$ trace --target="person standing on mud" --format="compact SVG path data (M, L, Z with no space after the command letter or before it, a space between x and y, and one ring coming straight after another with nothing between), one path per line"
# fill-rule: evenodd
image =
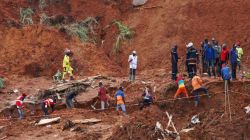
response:
M68 74L70 75L70 80L71 80L75 79L73 77L73 69L70 64L70 57L72 54L72 53L68 48L67 50L66 48L64 57L63 62L63 75L62 78L64 83L65 81L65 75Z
M195 75L192 79L192 83L193 91L192 91L195 97L195 105L197 108L199 101L200 97L199 93L200 95L200 92L205 92L205 94L206 94L208 98L210 98L209 94L206 88L202 86L202 82L203 82L201 78L199 76Z
M115 101L117 105L116 110L117 111L119 111L121 107L121 110L122 110L124 115L127 115L126 111L125 102L125 95L123 91L123 87L120 87L116 94L115 95Z
M190 44L189 42L187 46L186 44L186 46L188 50L186 57L186 64L189 77L190 78L192 79L195 74L196 76L197 70L197 63L199 62L199 58L197 50L193 47L193 43L191 41Z
M107 89L104 87L102 82L99 82L99 87L98 96L101 102L101 110L104 110L106 105L107 108L109 104L108 104Z
M239 72L241 70L242 64L241 66L241 61L243 54L243 48L242 50L239 40L238 43L237 41L235 45L238 46L236 48L238 57L237 62L238 68L239 66Z
M177 77L176 76L178 73L178 62L179 56L178 58L177 47L178 47L175 43L172 47L171 53L171 57L172 69L172 80L176 80Z
M23 94L19 96L16 100L16 105L18 110L19 118L19 119L23 119L24 117L24 113L22 109L23 107L23 102L27 95L24 93Z
M232 79L235 80L236 80L236 76L237 64L238 55L237 54L236 45L233 45L233 47L230 52L230 59L232 71Z
M135 78L137 66L137 60L138 58L136 54L136 51L133 51L131 55L129 55L129 59L128 59L130 71L129 69L129 81L135 81Z
M67 108L70 108L68 109L73 108L74 108L74 102L77 102L76 97L78 93L77 91L70 91L66 96L66 104Z
M212 46L215 52L215 61L214 66L215 64L214 68L215 67L217 77L220 77L221 73L221 63L220 65L221 62L220 61L221 47L218 43L218 41L215 41L213 45Z
M229 86L227 85L229 84L231 77L231 73L229 67L225 64L222 65L221 74L223 81L224 79L225 85Z
M215 71L214 62L215 64L215 51L211 44L208 44L208 47L205 51L205 60L207 65L208 73L209 77L211 77L211 70L212 68L212 72L215 79L216 78Z
M222 44L222 50L220 56L221 66L221 68L223 64L227 64L228 63L229 55L229 49L228 51L227 46L224 42L224 44Z
M202 59L201 57L202 61L202 73L207 73L207 67L205 59L205 51L208 47L208 39L205 39L203 43L201 45L201 53L202 57L201 55Z

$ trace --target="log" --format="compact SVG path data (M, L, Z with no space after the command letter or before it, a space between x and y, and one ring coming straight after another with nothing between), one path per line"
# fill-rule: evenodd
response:
M77 120L73 120L72 122L76 124L78 123L79 125L79 123L82 124L93 123L97 123L102 121L100 119L92 118L91 119Z
M61 122L60 121L61 118L59 117L55 118L47 119L42 119L35 125L37 126L41 126L49 124Z

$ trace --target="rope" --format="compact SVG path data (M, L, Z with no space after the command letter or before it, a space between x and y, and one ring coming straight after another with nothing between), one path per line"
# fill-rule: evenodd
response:
M197 96L191 96L187 97L182 97L174 99L166 99L162 100L154 101L154 103L160 103L164 102L167 103L172 102L177 100L181 100L190 99L195 97ZM94 112L103 111L117 108L115 107L108 107L110 108L103 109L87 110L81 111L77 111L73 113L79 113ZM72 115L72 113L61 113L59 114L50 114L50 116L59 116L68 115ZM1 118L0 121L7 121L20 119L16 117L17 118ZM44 116L42 114L42 116L40 115L36 116L30 116L25 118L40 118ZM140 105L137 103L135 104L127 104L126 107L136 106ZM220 94L218 93L222 93L225 91L220 91L218 92L213 92L213 95ZM204 94L203 94L202 95L198 95L198 97L199 97L208 96ZM231 92L235 93L239 93L240 92L230 91ZM244 94L240 93L240 94L250 96L250 95L246 94Z

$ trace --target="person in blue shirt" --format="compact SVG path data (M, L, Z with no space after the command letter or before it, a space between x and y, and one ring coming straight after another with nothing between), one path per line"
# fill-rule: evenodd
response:
M222 65L221 73L222 79L225 81L230 81L231 77L231 73L229 67L225 64Z
M119 111L120 107L121 109L122 110L124 115L127 115L126 111L125 102L125 95L123 91L123 87L120 87L118 91L116 92L115 97L116 105L117 103L116 111Z
M213 47L212 48L211 44L208 44L208 46L205 51L204 54L205 52L205 60L207 65L208 73L209 77L211 77L211 70L210 70L212 67L212 71L214 78L215 76L215 70L214 66L215 60L215 51Z
M232 79L235 80L236 80L236 76L237 64L238 55L237 54L236 45L233 45L233 47L230 52L229 55L231 64L232 74Z

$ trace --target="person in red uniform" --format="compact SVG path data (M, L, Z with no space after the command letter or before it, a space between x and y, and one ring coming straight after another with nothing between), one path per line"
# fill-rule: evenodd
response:
M23 119L24 115L24 113L22 109L24 106L23 107L23 102L27 95L24 93L23 94L19 96L16 100L16 105L18 110L19 118L19 119Z
M43 101L41 105L42 107L43 113L44 111L45 116L48 116L49 115L48 110L50 107L52 109L52 113L54 111L55 107L56 100L55 99L47 98L47 99Z

